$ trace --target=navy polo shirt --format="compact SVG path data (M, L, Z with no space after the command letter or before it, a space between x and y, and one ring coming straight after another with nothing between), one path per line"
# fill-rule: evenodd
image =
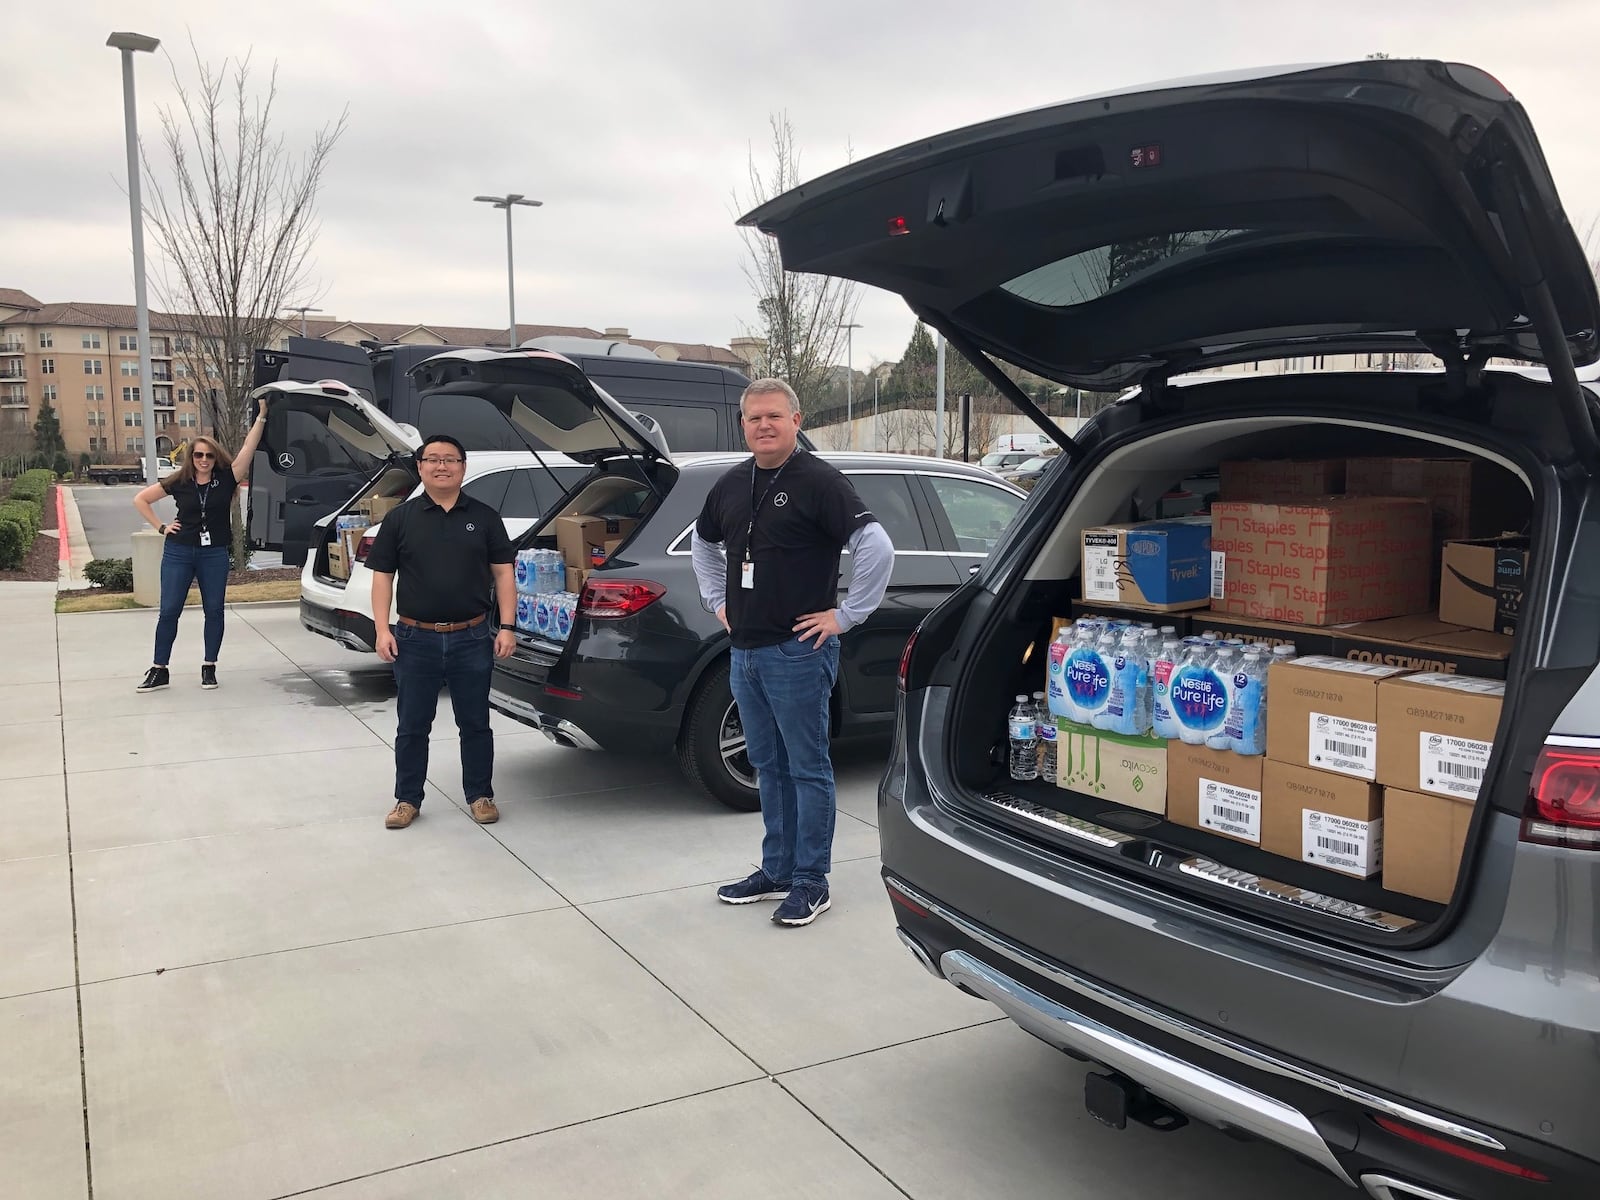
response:
M424 623L454 623L472 619L490 610L495 592L490 564L511 564L515 553L498 511L463 492L448 511L423 492L393 509L384 517L365 563L371 571L398 575L396 605L399 615Z

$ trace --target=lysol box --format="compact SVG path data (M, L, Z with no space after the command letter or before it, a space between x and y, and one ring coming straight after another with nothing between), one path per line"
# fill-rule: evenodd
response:
M1126 604L1154 611L1205 607L1210 589L1209 577L1211 522L1205 516L1083 529L1082 600L1087 604Z
M1216 502L1212 509L1212 607L1237 616L1317 626L1372 620L1426 611L1431 608L1432 568L1431 511L1426 501L1408 498L1330 498L1309 503Z

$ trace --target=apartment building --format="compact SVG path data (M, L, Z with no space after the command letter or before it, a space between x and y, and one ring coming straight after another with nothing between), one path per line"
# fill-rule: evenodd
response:
M146 435L153 432L157 453L168 453L178 444L201 433L212 434L209 415L220 394L220 381L207 377L194 343L196 319L151 311L151 379L141 378L134 306L81 302L45 303L20 290L0 287L0 429L30 428L46 400L56 412L70 457L86 453L98 460L126 459L144 453ZM354 345L367 341L387 344L506 345L505 328L364 322L324 318L305 321L306 334ZM519 339L555 335L631 342L669 361L702 362L746 369L746 360L727 347L637 339L621 326L600 330L575 326L519 325ZM275 331L272 344L281 348L302 329L299 319L285 319ZM145 430L141 401L144 386L151 387L156 427Z

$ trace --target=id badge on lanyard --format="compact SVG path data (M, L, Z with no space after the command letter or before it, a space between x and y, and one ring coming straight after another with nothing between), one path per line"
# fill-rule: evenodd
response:
M212 546L211 534L207 526L206 510L210 494L217 482L213 480L202 493L200 488L196 486L196 492L200 499L201 517L201 528L199 534L199 544L203 549Z
M756 467L753 458L751 465L751 512L747 530L744 560L741 565L741 589L753 590L755 586L755 565L750 556L752 548L756 517L782 470L795 455L792 450L790 456L779 466L758 499L755 495L755 480Z

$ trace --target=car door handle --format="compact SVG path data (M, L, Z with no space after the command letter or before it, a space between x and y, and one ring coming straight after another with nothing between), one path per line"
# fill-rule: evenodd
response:
M981 570L982 564L974 564L968 568L968 575L976 575Z

